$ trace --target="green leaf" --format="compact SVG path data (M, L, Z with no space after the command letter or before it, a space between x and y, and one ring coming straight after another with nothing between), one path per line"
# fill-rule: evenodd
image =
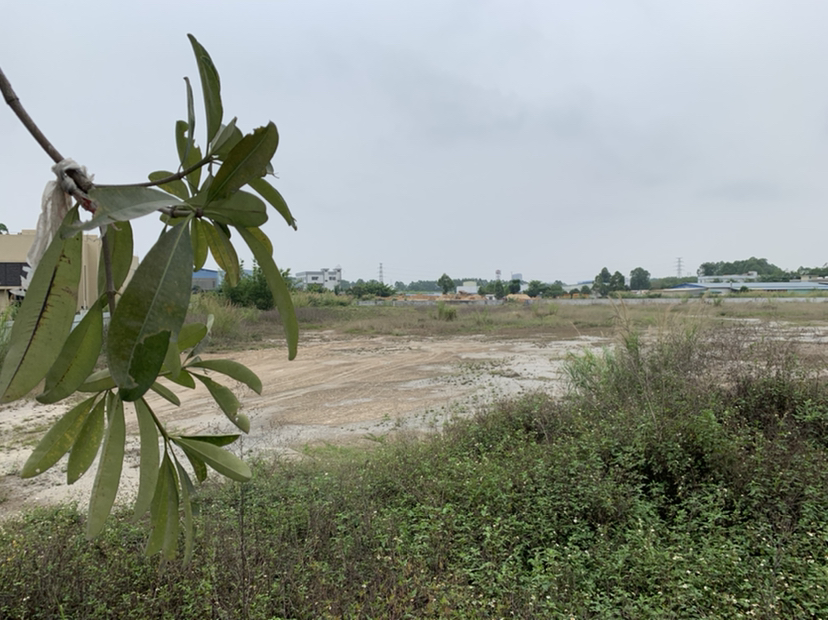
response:
M184 532L185 536L184 565L188 564L192 558L194 533L193 516L193 512L191 498L194 494L195 490L188 474L176 459L176 465L180 482L181 494L181 502L184 512Z
M194 347L204 339L208 332L207 325L200 323L187 323L181 329L178 338L178 349L180 353L187 349Z
M230 135L223 144L222 144L215 150L214 155L219 161L225 161L234 147L241 141L244 136L238 128L234 126Z
M226 125L222 124L220 129L215 138L208 146L207 153L217 156L219 152L229 153L229 151L243 136L236 126L237 118L235 117Z
M188 364L188 367L197 367L215 371L230 377L246 385L261 396L262 390L262 383L258 376L248 368L242 364L231 360L220 359L218 360L201 360Z
M69 334L57 359L48 372L45 378L44 391L36 397L39 402L48 404L57 402L74 393L93 371L103 344L103 303L100 299L90 308L74 330Z
M217 173L208 193L207 202L225 198L253 179L264 176L266 169L278 146L279 139L277 127L271 121L267 126L258 128L251 134L246 135L230 152Z
M79 230L89 230L117 222L121 222L139 218L164 207L177 206L186 206L182 201L170 194L149 187L95 187L88 193L99 205L91 220L78 222L71 227L71 232Z
M75 482L86 472L93 462L98 452L104 433L105 406L106 398L100 399L87 417L70 452L67 467L67 483L71 485Z
M91 539L95 537L102 531L115 499L119 485L124 456L125 438L125 425L123 403L121 399L110 392L107 396L107 413L108 423L105 435L100 459L90 499L87 523L87 538Z
M113 283L115 291L119 291L132 268L133 260L133 234L131 225L128 221L107 226L105 235L107 242L112 245L111 252L112 259ZM99 261L98 276L98 290L101 295L106 292L106 283L105 262L103 256L103 242Z
M177 379L181 371L181 363L177 338L177 333L175 338L171 337L169 343L164 362L162 366L162 371L165 371L165 376L170 379L173 380Z
M265 178L257 178L249 181L248 184L266 200L284 218L288 225L297 230L296 220L291 213L286 202L278 190L271 185Z
M209 443L221 447L231 444L239 438L240 434L225 434L223 435L209 435L187 436L190 439Z
M211 443L187 437L173 437L173 441L187 451L194 453L213 469L219 473L234 480L244 482L249 480L252 474L247 464L231 453Z
M112 318L107 337L107 355L112 376L119 387L124 400L133 401L143 395L156 379L163 363L171 339L176 339L187 313L192 284L192 251L188 224L184 223L163 233L139 266L124 292Z
M196 385L194 380L191 374L185 370L182 369L178 376L174 378L170 376L165 377L174 383L191 389L195 389Z
M291 296L278 268L274 262L272 257L254 229L239 227L237 229L249 247L261 269L272 293L282 321L288 346L290 360L294 359L297 351L299 330Z
M191 228L194 262L193 268L194 272L203 268L207 258L209 248L206 235L204 228L205 224L197 217L192 220Z
M205 463L195 453L191 453L184 449L185 456L187 457L192 467L197 479L200 483L205 481L207 476L207 468Z
M239 278L239 262L237 254L233 246L228 237L220 227L216 226L209 222L204 222L204 229L210 250L217 264L225 273L225 277L231 286L237 286Z
M221 125L223 113L220 92L220 81L218 73L208 53L191 34L188 34L197 61L204 99L207 129L207 143L213 140Z
M197 357L206 347L209 342L209 337L205 337L192 349L188 355L188 359ZM211 331L215 318L214 314L208 314L206 324L207 332L207 336L211 335Z
M0 402L9 402L24 396L40 382L60 355L60 346L69 334L77 307L78 287L81 273L82 241L80 234L64 240L57 234L43 255L12 326L8 348L0 372ZM67 214L64 224L70 224L77 220L77 206Z
M160 396L169 402L179 407L181 403L179 398L170 389L163 385L155 381L150 388Z
M249 432L249 421L244 428L244 420L239 420L240 416L237 415L240 404L238 400L230 389L220 384L205 376L193 373L193 376L203 383L208 389L211 395L231 422L245 432Z
M160 457L158 437L158 430L155 419L149 406L144 399L140 398L134 403L140 436L140 462L139 487L134 509L134 520L140 518L150 507L158 479L159 461Z
M195 144L194 131L195 133L195 119L194 100L193 93L190 81L188 77L184 77L186 88L187 102L188 122L187 145L187 155L192 150Z
M43 392L36 397L39 402L46 404L54 403L74 393L90 376L97 362L103 343L103 300L99 299L88 311L66 340L59 356L46 375Z
M89 376L86 381L77 390L81 392L94 392L98 393L107 390L115 389L116 385L115 382L110 373L109 369L104 369Z
M190 196L187 186L181 179L170 181L157 186L169 193L185 202ZM161 170L150 173L148 177L150 181L155 182L173 175L173 173L169 171Z
M264 224L268 218L265 203L258 197L253 194L238 190L225 199L209 202L203 209L204 215L215 221L230 225L249 227L255 227Z
M38 444L23 466L21 473L21 478L30 478L40 474L52 467L72 446L76 439L97 396L97 394L83 401L71 409L54 424Z
M187 136L189 127L188 123L181 121L177 121L176 126L176 144L182 170L189 168L202 160L201 150L193 144L189 144ZM187 175L186 179L190 187L191 192L194 196L199 190L201 174L201 168L198 168Z
M165 558L174 557L178 534L179 521L178 512L179 501L178 494L178 485L174 469L166 451L158 475L158 481L151 506L151 521L153 528L147 545L146 554L151 555L162 550Z

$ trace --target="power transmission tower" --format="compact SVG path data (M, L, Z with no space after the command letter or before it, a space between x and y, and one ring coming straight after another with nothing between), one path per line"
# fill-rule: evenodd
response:
M677 275L678 279L682 277L682 257L678 257L676 260Z
M383 265L381 262L379 265L379 281L382 285L384 283L383 280Z

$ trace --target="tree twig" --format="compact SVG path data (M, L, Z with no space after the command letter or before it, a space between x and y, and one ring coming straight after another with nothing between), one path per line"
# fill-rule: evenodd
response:
M98 184L95 186L102 188L135 187L149 187L158 186L178 180L182 179L194 171L214 161L213 155L206 155L203 159L182 171L163 178L156 181L149 181L140 183L120 184Z

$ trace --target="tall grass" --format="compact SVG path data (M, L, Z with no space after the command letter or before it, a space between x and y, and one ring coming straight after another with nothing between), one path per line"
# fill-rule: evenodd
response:
M0 615L11 618L198 617L241 618L828 618L828 393L820 376L823 364L807 365L790 344L747 329L718 330L696 325L665 328L649 339L627 330L614 349L569 360L570 391L563 400L536 393L487 408L431 437L387 439L370 452L331 447L310 451L302 462L260 461L249 485L210 485L201 491L196 557L187 567L172 562L161 569L140 554L145 533L122 516L94 544L83 541L83 517L71 508L41 510L4 523L0 529Z

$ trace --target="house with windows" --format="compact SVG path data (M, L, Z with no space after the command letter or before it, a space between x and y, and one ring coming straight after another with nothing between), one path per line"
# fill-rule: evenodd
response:
M306 271L297 273L295 277L296 281L298 287L306 289L308 285L315 284L323 286L324 288L332 291L341 286L342 276L342 270L339 265L334 268L322 268L317 271Z

